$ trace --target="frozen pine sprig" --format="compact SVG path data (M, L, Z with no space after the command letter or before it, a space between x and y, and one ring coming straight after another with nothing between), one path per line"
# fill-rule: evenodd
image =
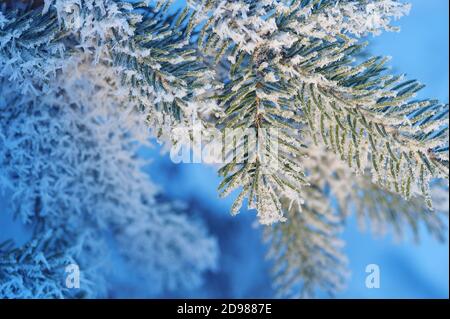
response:
M27 12L23 12L19 10L10 10L3 12L0 6L0 77L8 80L16 84L24 94L37 94L42 86L44 86L67 61L64 60L65 54L65 45L57 38L61 36L55 15L50 13L42 15L39 10L34 10Z
M230 46L234 46L233 50L237 54L243 51L250 54L258 47L265 43L276 48L284 42L274 42L270 45L266 39L277 31L277 26L274 18L278 11L283 11L287 8L282 1L223 1L219 0L211 1L193 0L188 2L197 12L196 19L205 23L199 35L199 46L206 49L220 49L219 53L224 53ZM229 55L229 61L235 61L236 55ZM286 41L281 38L277 40Z
M98 69L80 66L69 70L59 79L55 88L51 87L37 99L32 96L16 94L14 86L4 83L1 88L4 99L1 104L1 146L0 155L2 166L1 174L3 179L13 190L13 197L22 199L16 202L14 209L23 222L31 222L33 218L48 218L50 225L54 219L59 224L61 215L67 214L74 218L86 213L84 206L95 212L89 218L103 220L104 209L96 209L95 205L101 204L98 199L112 194L106 190L114 184L114 179L125 178L125 175L111 174L113 168L120 172L119 166L131 155L138 146L134 143L140 129L136 129L136 135L129 135L129 128L138 121L138 117L119 111L120 95L102 78L98 79L94 77ZM97 186L100 181L107 182L102 189ZM130 170L127 179L137 175ZM89 159L97 159L97 164L90 164ZM116 195L124 196L127 190L117 190L123 192ZM105 154L115 154L112 158ZM126 204L133 204L128 199ZM98 192L92 193L96 188Z
M448 126L446 120L449 105L442 105L432 100L411 100L422 86L415 81L402 81L400 77L394 77L385 73L385 58L372 58L362 64L344 67L339 65L346 63L347 57L326 66L320 65L320 58L310 60L308 68L319 75L319 79L309 83L300 79L295 80L300 88L299 104L308 120L309 131L315 141L325 145L357 172L362 172L370 167L373 180L387 189L401 194L406 198L410 198L413 193L420 193L429 199L428 185L431 178L448 178L448 152L446 152ZM344 47L343 51L354 50L358 47Z
M158 203L158 209L152 215L140 214L135 216L127 226L122 225L117 231L117 239L122 252L126 258L130 260L133 266L141 273L142 279L158 291L175 291L179 289L190 289L201 286L203 282L203 273L217 270L218 246L217 240L209 235L204 225L200 221L192 220L184 213L187 209L178 203L163 203Z
M305 136L309 134L315 142L327 146L329 151L335 153L359 174L370 168L372 180L388 190L401 194L408 200L413 194L421 193L430 207L429 182L434 178L448 178L448 126L447 122L448 106L433 100L414 100L415 95L423 86L418 82L391 75L386 71L386 58L374 57L362 62L357 62L357 55L366 46L357 39L361 36L386 29L391 31L390 21L407 13L409 6L396 1L250 1L191 1L192 6L203 10L198 19L204 21L199 36L199 45L203 51L229 66L229 76L219 98L220 104L228 115L222 122L223 127L250 127L256 122L263 122L266 129L271 128L286 132L281 126L292 126L293 122L299 123L287 136L296 143L288 143L289 150L278 159L280 166L302 153L301 146ZM258 103L252 103L253 96L269 106L260 113ZM247 174L238 176L241 181L250 180L255 169L251 167ZM271 108L276 115L269 121L265 112ZM280 197L280 190L276 190L270 197ZM301 193L299 185L293 185L296 193ZM255 121L255 112L262 121ZM248 189L244 183L240 183L244 190ZM282 144L284 137L277 140ZM288 180L281 178L281 183Z
M160 204L156 198L158 191L142 170L144 163L136 157L138 149L147 144L145 119L134 107L126 108L127 95L123 95L119 84L114 79L114 70L100 64L92 68L90 57L86 57L86 61L80 59L80 64L67 68L55 84L37 98L22 95L6 83L1 84L2 95L7 99L1 103L0 140L1 186L12 191L14 200L13 209L22 220L40 231L48 229L59 229L61 238L75 237L81 229L89 229L98 234L111 234L120 251L126 256L129 262L138 264L143 276L155 276L160 281L152 286L157 289L192 288L201 283L201 276L206 270L214 269L217 256L217 244L198 221L194 223L183 215L183 210L168 204Z
M270 243L268 256L274 264L273 269L274 284L279 297L309 298L313 297L320 291L333 295L344 289L348 272L346 268L347 260L342 251L344 243L339 237L342 227L343 219L332 208L324 189L316 188L309 188L304 193L309 197L301 207L297 204L291 205L288 198L281 201L288 217L288 222L267 226L264 230L265 240Z
M320 292L335 294L344 288L348 272L346 268L346 259L342 252L343 240L340 236L345 220L355 214L362 231L368 228L375 234L381 236L392 234L398 240L406 240L413 237L416 241L420 241L421 229L425 228L432 236L441 241L446 239L446 225L448 221L448 188L439 183L433 183L432 192L436 207L442 207L431 212L425 205L423 198L417 197L406 200L399 195L385 190L372 182L368 176L362 175L355 177L353 171L335 155L322 146L316 146L310 141L303 163L310 185L303 190L305 202L300 206L286 198L281 199L284 215L289 219L285 222L265 227L264 231L265 239L270 245L268 256L274 264L273 269L274 283L280 297L314 297Z
M84 257L80 259L80 255L83 245L84 235L77 238L68 246L53 237L56 234L51 229L40 234L35 238L20 247L15 247L12 242L8 242L0 243L0 298L18 298L22 299L31 298L49 299L62 298L82 298L98 296L98 292L101 291L100 287L93 285L97 275L94 271L86 271L80 272L80 285L79 289L71 289L66 283L67 274L66 269L69 265L75 265L80 266Z
M173 129L179 126L190 126L193 119L207 117L214 109L202 109L200 113L197 104L207 105L202 97L214 87L214 74L202 62L202 58L190 41L193 26L192 12L187 9L170 15L167 10L169 4L164 1L147 1L152 5L142 2L133 2L110 0L47 0L43 12L55 11L64 30L72 34L78 43L76 47L92 54L96 63L107 63L116 71L122 82L123 86L128 88L128 92L140 109L145 111L152 133L162 141L170 144L175 141L170 138Z
M348 0L346 1L303 1L306 5L298 5L302 8L294 13L298 19L289 25L298 34L308 37L312 37L324 39L328 41L339 38L343 34L358 38L370 34L377 35L384 31L398 31L398 28L392 25L392 20L396 20L409 13L411 6L412 5L395 0L363 1Z
M393 31L398 29L391 25L392 19L397 19L408 13L411 6L394 0L370 1L347 0L343 1L333 0L324 1L312 0L267 0L261 1L243 0L239 1L209 0L188 0L188 4L197 12L197 19L204 23L199 38L199 46L214 50L220 54L228 52L227 57L234 64L240 53L252 54L257 47L265 47L280 51L284 48L288 48L300 38L305 44L312 38L333 42L344 36L357 38L371 33L377 34L385 30Z
M318 288L333 293L344 284L345 260L340 251L343 242L337 237L344 219L354 212L362 225L369 225L377 234L392 231L400 238L410 228L416 237L421 224L442 240L445 226L440 208L430 212L431 197L437 198L435 208L447 200L432 195L442 190L437 179L448 179L448 106L433 100L418 100L414 97L423 85L387 72L386 58L376 57L363 60L360 54L366 47L359 39L367 35L397 30L392 21L408 13L409 5L393 0L268 0L258 1L188 0L186 9L173 13L169 9L171 1L67 0L44 0L44 6L35 11L0 11L0 186L10 188L14 195L13 208L16 214L36 229L42 237L47 229L57 230L58 252L68 252L72 244L65 239L77 241L79 228L87 228L112 234L119 251L142 272L148 271L157 290L199 285L204 272L215 268L217 245L202 225L183 215L184 210L172 204L162 204L155 198L159 191L142 171L142 163L136 155L139 146L146 143L149 133L167 144L191 140L194 129L212 128L226 134L230 129L241 144L232 152L222 152L229 161L218 171L224 178L219 190L223 196L240 191L231 212L237 214L246 200L249 209L256 209L259 222L265 225L275 263L275 281L281 296L313 296ZM41 259L36 251L38 264L36 275L42 268ZM188 134L182 129L193 124ZM92 264L94 259L86 258L86 264ZM14 271L25 277L18 267Z
M373 233L377 235L393 234L398 239L405 239L412 234L417 241L420 235L420 229L423 225L431 235L440 240L444 240L447 210L441 208L448 198L435 195L440 192L445 192L445 187L442 182L433 181L431 189L435 205L440 208L432 211L427 207L423 198L419 194L406 201L401 195L388 191L371 181L368 173L355 176L352 170L334 154L329 152L322 146L311 145L308 149L307 159L304 164L314 188L328 189L331 196L335 201L342 218L346 218L352 214L356 214L361 230L367 229L369 225Z
M129 88L130 94L140 109L145 111L148 123L154 135L164 142L174 142L170 139L164 140L165 136L170 136L177 127L190 127L195 119L200 119L199 123L208 126L206 119L215 108L200 108L199 105L210 106L203 101L209 90L214 89L214 73L206 67L195 47L190 42L190 35L193 28L190 11L183 11L168 16L153 8L145 7L140 9L144 12L145 19L134 25L135 31L134 35L118 46L116 37L111 44L111 54L113 65L122 78L122 83Z
M114 31L123 36L127 35L131 36L133 33L133 27L129 25L128 13L133 10L133 5L125 1L105 0L44 0L44 6L41 13L55 12L59 23L63 29L78 36L79 46L86 50L92 50L97 53L96 57L105 49L104 45L113 34Z
M258 62L250 59L237 68L236 72L246 72L227 83L218 97L219 104L224 110L225 115L221 120L220 124L227 136L227 130L233 132L239 142L237 150L225 155L230 161L218 171L225 178L220 186L223 195L227 195L235 189L241 188L240 193L232 209L234 213L238 212L244 199L248 197L248 207L257 210L259 219L262 224L269 224L280 221L285 221L282 211L280 199L282 195L289 197L293 200L302 201L302 188L307 184L302 167L301 162L293 160L296 156L302 157L302 149L301 134L302 120L289 106L292 101L292 95L295 90L291 85L282 78L278 80L268 79L266 74L274 70L267 62Z

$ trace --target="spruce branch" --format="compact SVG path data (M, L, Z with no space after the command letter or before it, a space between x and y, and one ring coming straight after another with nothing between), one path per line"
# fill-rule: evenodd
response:
M279 223L265 227L265 240L270 243L268 256L274 263L273 269L274 283L279 297L309 298L313 297L320 291L333 295L344 288L348 272L346 268L347 260L341 251L344 243L339 237L342 226L342 218L334 212L327 196L322 189L309 187L305 193L309 198L301 207L297 204L291 205L289 200L282 200L285 211L289 221L284 223Z
M145 121L140 113L131 108L123 109L129 96L118 94L119 79L115 79L115 71L101 63L93 67L89 54L83 64L65 68L63 72L48 89L37 97L20 94L11 83L6 81L0 85L0 92L6 99L0 106L0 161L2 169L0 173L1 188L11 191L13 195L13 210L23 221L32 227L38 236L50 229L58 229L55 237L65 241L58 249L67 249L82 229L89 229L100 238L90 242L99 248L105 235L109 235L114 239L113 243L129 263L139 265L137 273L151 281L153 290L158 291L183 287L191 288L201 284L203 272L215 269L217 257L217 241L208 234L202 223L186 218L184 209L170 203L161 203L157 198L159 191L142 170L145 162L137 158L138 149L149 144ZM103 280L105 275L104 271L94 278L99 287L109 288ZM88 259L85 264L89 266L100 262L95 258ZM84 258L89 253L83 251Z
M392 76L385 72L385 58L377 57L358 63L355 56L365 47L357 38L366 34L395 29L390 26L390 21L407 13L410 7L395 1L374 1L239 1L231 3L218 1L190 1L192 7L205 13L196 17L204 23L199 36L198 44L206 53L229 63L230 76L218 101L228 116L222 121L223 127L250 127L255 123L262 123L267 128L284 128L294 122L299 125L288 134L289 150L279 156L280 166L302 153L302 144L306 134L336 154L359 174L370 170L372 180L386 189L400 194L408 199L414 194L422 194L430 208L429 181L434 178L448 178L448 106L433 100L412 100L422 86L415 81L403 81L402 77ZM242 166L239 171L224 168L226 184L232 177L240 182L229 188L243 187L244 193L249 191L255 166ZM266 202L268 210L278 209L281 190L270 187L265 198L275 198ZM272 115L260 115L259 100ZM301 162L297 162L299 173L295 176L302 180ZM278 217L269 219L269 223L283 219L279 209ZM296 193L301 194L300 184L293 184ZM278 141L281 146L285 140L282 133ZM245 196L238 196L239 202Z
M208 94L208 90L214 89L216 84L213 78L213 72L206 67L199 53L190 41L193 32L194 22L192 18L192 10L187 9L169 14L170 1L150 1L150 7L147 3L110 0L95 1L91 0L74 1L70 0L47 0L43 12L55 11L65 32L71 33L77 43L77 47L93 55L95 63L103 63L113 68L121 79L121 89L128 92L130 98L134 101L133 106L145 114L153 134L161 141L170 145L178 141L173 138L176 127L189 127L196 118L206 127L210 126L207 119L218 110L213 103L205 100L203 96Z
M156 201L157 190L141 171L142 163L136 159L137 147L147 143L148 135L142 123L145 119L153 137L169 144L179 142L178 129L197 121L201 129L214 128L225 134L232 130L237 149L221 151L229 161L218 172L224 179L220 186L221 195L225 196L238 189L240 193L232 208L233 215L239 211L246 199L250 209L255 208L271 245L270 256L275 260L275 282L282 296L313 296L318 288L333 293L342 287L345 278L345 260L340 251L343 242L337 236L346 217L355 212L362 224L367 220L375 231L383 233L389 228L400 238L409 228L417 238L421 224L440 240L444 239L445 221L441 209L431 210L435 179L448 179L448 106L433 100L416 100L415 96L422 87L418 82L389 74L384 57L360 58L365 46L359 39L365 35L397 30L390 22L408 13L409 6L393 0L273 0L253 1L189 0L186 9L169 14L170 1L150 1L153 5L115 0L45 0L43 7L36 10L0 10L0 186L14 192L14 209L24 222L33 224L37 237L46 242L46 231L57 229L59 244L50 249L65 254L72 247L63 237L78 240L76 228L85 227L112 232L122 253L137 264L150 265L154 274L153 282L162 289L199 285L203 271L214 269L217 256L217 244L199 224L188 219L176 205ZM8 267L0 276L0 295L17 296L23 288L27 296L66 296L53 284L62 259L48 257L40 241L18 250L0 249L1 256L6 258ZM25 260L33 265L31 276L50 282L44 292L34 290L17 260ZM51 272L43 272L44 260L50 260ZM165 230L175 235L163 238ZM173 264L175 254L181 258Z
M355 213L362 230L369 225L374 234L385 235L390 232L399 239L405 238L411 233L418 242L419 238L419 232L422 225L436 238L441 241L445 239L446 220L448 216L448 209L443 209L448 197L437 195L441 192L445 192L445 186L441 183L434 181L431 189L437 209L433 211L429 209L421 196L417 195L407 200L400 195L386 190L377 184L372 182L369 174L355 176L351 168L340 160L339 156L329 152L324 146L317 146L311 145L308 149L308 159L305 165L309 176L315 181L314 186L329 192L329 200L334 202L343 219Z
M149 126L152 130L154 135L162 140L171 135L176 127L188 127L192 125L192 120L198 117L203 117L202 110L197 109L197 104L201 103L202 97L208 90L213 88L213 73L206 67L196 49L191 45L190 40L193 27L191 13L187 10L181 11L171 15L164 15L164 11L149 7L142 7L142 21L134 25L134 35L127 40L113 39L110 46L113 65L122 77L122 84L128 87L139 108L146 113Z
M305 202L300 206L286 198L282 199L283 209L288 221L264 227L264 236L270 245L268 256L274 264L273 270L274 282L278 295L282 297L314 297L319 292L325 292L333 295L344 288L348 272L346 268L346 260L341 251L344 242L340 237L340 233L348 217L355 214L362 230L368 227L377 235L393 234L397 239L407 239L411 234L417 243L420 239L421 228L424 226L428 232L440 241L445 240L448 221L448 208L429 211L421 197L414 197L407 201L399 195L388 191L375 184L366 176L362 175L355 177L353 171L335 155L322 146L316 146L310 140L304 166L310 185L304 189ZM444 197L434 196L435 204L442 207L448 205L448 193ZM433 192L448 192L443 185L433 185Z
M279 81L271 82L264 74L269 67L267 61L255 66L251 60L245 66L241 65L238 71L242 76L234 78L227 83L218 99L220 105L224 110L225 114L220 123L224 129L231 129L240 133L235 137L240 141L244 141L247 133L254 133L255 139L248 138L244 148L240 145L244 155L233 154L234 158L220 169L219 173L224 176L224 180L220 187L224 196L237 188L243 188L232 209L234 214L238 212L242 204L244 197L248 197L249 208L257 208L259 220L263 224L270 224L277 221L284 221L279 194L291 195L300 202L301 198L302 187L307 184L300 161L292 160L297 156L302 156L302 144L300 136L301 120L296 114L289 109L293 89L289 84Z
M57 71L61 69L65 63L64 57L66 56L65 47L61 39L63 36L60 31L56 17L53 13L44 14L38 9L24 12L20 10L6 10L3 12L0 7L0 77L6 78L20 86L23 93L37 94L42 86L47 84Z
M55 231L48 230L20 247L16 247L10 242L0 243L0 296L3 298L38 298L49 299L94 297L98 295L99 287L92 284L91 279L95 277L94 271L82 271L80 280L82 284L79 289L70 289L66 285L65 280L67 275L65 271L66 267L71 264L81 265L84 258L80 258L81 249L84 244L85 236L81 236L74 241L68 246L55 239Z
M431 200L429 194L429 183L432 178L448 178L448 155L444 149L447 142L448 127L447 123L448 105L442 105L430 100L416 101L409 100L422 86L414 81L401 82L398 78L383 75L384 58L373 58L361 64L345 68L347 72L342 72L342 67L337 63L313 70L314 74L321 74L321 80L316 83L297 82L300 88L299 103L308 119L310 133L316 141L320 141L358 172L363 172L370 167L373 180L387 189L402 194L407 200L413 194L419 192L425 196L427 203L431 208Z

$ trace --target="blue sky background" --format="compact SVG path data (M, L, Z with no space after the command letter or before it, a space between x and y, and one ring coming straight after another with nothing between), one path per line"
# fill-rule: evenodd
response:
M198 164L173 164L167 155L160 156L158 146L147 155L153 157L153 163L148 167L148 171L154 181L159 184L169 198L183 200L189 204L190 214L196 215L205 221L211 233L218 238L220 247L219 269L215 272L207 274L204 285L193 291L181 291L156 295L151 293L130 276L133 272L118 261L116 266L114 282L117 288L111 294L115 297L186 297L209 298L269 298L274 296L270 274L271 263L265 257L267 247L261 241L261 229L255 227L255 212L244 212L233 218L229 213L233 198L219 199L216 190L220 181L214 168ZM441 244L433 240L426 232L422 232L422 241L419 246L410 241L395 243L392 238L374 239L371 234L358 232L354 219L350 219L343 236L347 243L345 250L350 262L349 267L352 273L346 290L335 297L344 298L449 298L449 243ZM393 56L391 64L395 73L407 73L408 77L418 79L428 86L421 92L421 97L439 98L442 102L448 102L449 55L448 30L448 10L449 2L445 0L412 0L413 7L410 15L401 19L398 24L403 30L399 33L387 33L371 39L370 50L372 54ZM8 193L2 197L0 193L0 241L13 237L22 242L28 237L24 229L11 221L8 213ZM372 263L379 264L381 272L381 289L366 289L365 284L365 266Z

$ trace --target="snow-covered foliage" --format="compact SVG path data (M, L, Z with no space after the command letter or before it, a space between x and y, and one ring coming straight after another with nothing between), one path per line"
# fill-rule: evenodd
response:
M98 272L93 265L86 264L86 255L90 253L91 263L94 259L93 254L99 254L101 245L92 245L92 241L97 240L89 232L85 232L70 243L63 243L60 237L53 231L49 229L21 247L15 247L11 241L0 244L0 298L81 298L101 296L102 288ZM68 265L79 265L85 267L80 274L80 289L70 289L66 286L67 270ZM87 247L95 249L87 253Z
M93 54L95 61L107 61L120 77L123 86L127 88L140 109L145 111L152 133L165 143L175 143L172 132L177 126L186 127L192 125L192 121L198 117L203 119L205 127L209 126L206 120L215 110L214 103L202 103L203 97L216 86L213 78L214 73L206 68L190 41L193 26L190 13L186 11L176 16L168 16L164 8L160 9L149 7L143 3L109 0L46 0L43 12L48 12L52 7L56 10L58 21L63 25L65 30L72 33L77 40L77 48ZM199 108L198 103L211 107ZM159 1L149 1L155 3Z
M54 15L50 14L43 15L38 11L33 11L23 15L18 16L11 12L4 13L0 11L0 77L5 78L15 83L22 93L27 94L38 94L40 89L64 64L64 45L56 39L59 29Z
M345 243L339 236L346 220L354 211L362 231L369 227L375 235L385 235L391 233L397 240L413 238L418 242L420 230L424 227L439 241L445 240L448 221L448 187L438 184L433 184L432 191L436 211L430 211L420 197L415 197L407 201L399 195L385 190L372 182L367 176L361 175L355 177L352 170L335 155L327 151L325 147L315 145L310 141L307 159L303 160L310 184L305 190L305 202L301 207L284 197L281 201L289 222L275 224L265 228L265 237L270 243L269 257L274 261L274 274L275 284L281 296L313 297L319 290L333 294L345 288L346 272L346 260L341 249Z
M412 198L408 201L398 194L388 191L373 183L367 175L354 176L352 170L336 156L327 152L325 148L312 145L308 150L308 159L306 166L310 180L314 180L314 188L328 189L331 194L330 200L336 200L342 219L346 218L354 211L357 215L361 228L365 229L368 223L375 234L383 235L390 231L398 238L407 237L407 227L418 239L419 225L423 224L429 232L441 240L445 238L445 218L449 209L442 209L442 205L448 201L448 197L437 196L438 192L446 187L440 183L433 183L432 189L436 210L431 212L422 199L418 196Z
M305 200L303 192L308 182L304 177L303 161L292 160L306 154L305 139L311 136L316 144L325 145L329 151L336 154L360 175L370 169L370 178L386 189L401 194L407 199L414 194L422 194L430 207L429 183L432 178L448 178L448 105L442 105L433 100L413 100L416 93L423 86L415 81L404 81L402 76L393 76L385 72L387 58L375 57L358 63L357 55L365 46L357 40L360 36L386 29L391 30L390 21L408 12L409 6L396 1L224 1L189 1L193 7L202 12L198 18L203 23L198 42L201 49L228 65L229 75L223 90L218 91L219 103L227 115L220 122L227 128L251 128L263 133L270 129L278 129L280 149L272 161L278 161L278 165L262 165L258 158L249 157L241 164L231 163L223 167L225 194L238 187L243 191L238 198L237 207L246 196L251 208L257 207L261 223L268 224L285 220L281 211L281 198L287 194L294 200Z
M138 149L148 141L145 117L133 109L125 109L127 95L123 95L113 79L114 73L108 68L100 64L94 67L83 61L62 73L60 78L37 98L15 92L7 82L0 87L2 97L0 121L0 139L1 185L13 191L13 210L25 222L41 228L65 230L61 236L77 238L81 230L87 228L99 233L111 233L116 240L120 251L147 276L155 276L161 283L153 282L153 288L172 289L179 287L194 287L201 283L201 273L215 267L217 252L217 242L207 234L202 225L180 214L181 210L170 204L159 203L155 197L159 192L142 170L143 162L135 157Z
M298 204L292 205L289 198L282 198L281 203L289 222L279 223L265 227L265 238L270 244L268 256L274 263L273 271L274 285L277 289L278 295L282 297L298 297L309 298L315 296L318 290L332 294L344 289L348 273L346 268L347 260L342 251L344 241L339 236L343 226L342 217L332 209L333 205L323 189L310 187L307 192L308 200L302 205L300 213Z
M104 220L111 215L111 209L120 210L124 207L137 207L140 197L132 198L128 194L143 191L143 185L125 181L138 180L146 181L139 169L139 161L128 162L139 146L136 142L136 138L145 134L145 126L139 125L140 117L136 114L120 110L120 103L125 101L102 77L98 82L97 73L104 77L106 69L82 65L77 68L70 69L59 79L56 88L50 88L37 99L27 95L16 95L4 84L2 88L1 119L2 147L0 152L2 165L2 179L9 183L14 190L14 198L23 199L17 202L17 212L25 223L36 217L48 218L50 223L54 220L59 223L63 215L75 217L86 213L94 220ZM148 194L153 195L155 187L145 184ZM96 214L84 211L86 207ZM123 188L115 187L122 184Z
M368 1L351 0L337 1L312 1L268 0L259 1L245 0L237 1L215 0L188 0L189 5L198 12L197 19L207 21L204 36L211 38L211 31L214 35L212 41L219 41L220 45L215 44L214 47L226 50L220 46L236 45L235 54L241 51L251 54L259 47L266 47L279 52L284 48L290 48L301 37L304 44L308 43L310 39L315 38L330 41L336 41L343 35L359 37L369 34L378 34L384 30L393 31L397 29L391 25L391 20L399 18L408 13L411 6L394 0ZM229 60L234 64L236 60L236 55L229 55ZM286 25L280 25L281 20L285 20Z
M345 1L339 1L335 3L329 2L323 10L318 10L313 0L296 14L299 20L293 22L290 26L297 34L309 37L319 38L328 40L332 39L336 39L342 34L359 37L369 34L379 35L383 30L392 31L396 31L399 29L391 25L392 20L397 19L409 13L410 9L410 5L393 0L369 1L362 1L349 0Z
M174 210L180 210L179 205L159 204L157 214L151 218L142 214L136 218L119 233L118 238L119 243L123 250L123 254L130 259L135 267L145 276L145 280L154 287L167 290L184 289L190 289L200 286L203 281L202 274L206 271L216 269L218 253L217 242L208 235L202 223L190 220L186 215L174 214Z
M239 193L231 211L236 215L246 201L249 208L257 210L258 220L266 229L275 263L275 277L281 295L312 296L318 287L333 293L345 283L345 258L340 251L342 243L338 236L345 218L353 211L380 234L391 227L400 236L405 223L415 231L421 222L442 240L444 225L438 211L432 211L430 186L448 177L448 106L433 100L413 99L423 85L386 72L386 58L374 57L361 62L362 36L396 30L393 21L408 13L410 5L394 0L188 0L185 9L172 14L169 1L69 0L46 0L36 10L0 10L0 188L13 191L13 212L36 232L37 240L19 249L2 248L0 257L9 265L0 271L0 294L10 297L71 297L63 288L57 286L62 265L76 258L71 247L85 247L81 228L102 242L103 235L111 235L120 252L159 289L199 286L204 272L216 268L217 244L200 222L191 220L175 203L162 203L156 198L160 191L142 170L144 163L136 153L152 136L169 146L191 141L195 130L223 133L231 129L240 143L258 151L235 154L218 171L224 179L219 188L223 197L238 189ZM94 247L86 247L79 254L81 267L99 264ZM32 266L32 271L22 270L26 259ZM102 271L88 280L101 281ZM49 231L56 242L47 245ZM248 131L255 132L255 139L248 139Z

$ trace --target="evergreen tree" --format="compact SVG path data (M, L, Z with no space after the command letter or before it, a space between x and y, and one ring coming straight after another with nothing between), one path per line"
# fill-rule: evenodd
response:
M391 229L400 237L408 226L416 234L421 223L440 240L445 240L445 212L439 205L448 175L448 106L432 99L420 100L414 98L423 85L390 72L385 57L363 58L367 46L360 38L385 31L396 31L390 22L408 13L410 6L395 0L188 0L180 11L174 10L170 0L137 2L113 0L48 0L0 3L0 188L12 191L14 212L33 229L34 240L22 247L0 245L0 297L92 297L106 294L98 285L105 274L97 268L105 257L96 252L101 245L109 246L106 237L110 234L127 260L152 277L151 282L161 290L200 285L203 272L216 268L217 244L200 222L190 220L177 203L160 202L157 189L143 172L137 150L154 138L171 150L194 145L199 131L223 161L218 171L223 178L219 190L222 197L239 190L231 213L238 213L246 200L249 209L255 209L270 246L269 256L274 259L274 281L281 296L313 296L319 288L333 294L345 285L346 263L339 234L351 211L355 213L363 226L367 221L378 234ZM85 281L95 282L76 296L57 283L64 266L75 261L89 269Z

